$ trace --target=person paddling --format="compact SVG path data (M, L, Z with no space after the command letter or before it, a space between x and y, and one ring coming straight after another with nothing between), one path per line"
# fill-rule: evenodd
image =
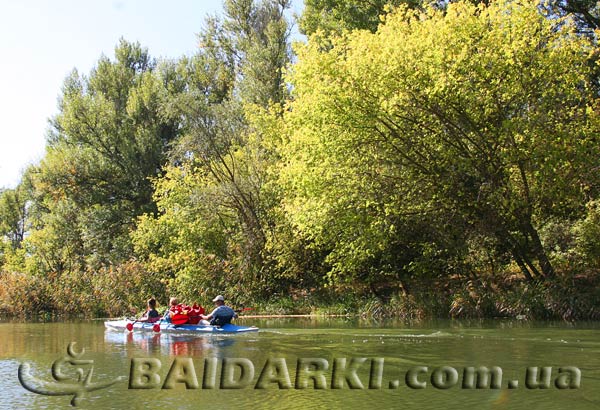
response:
M147 309L143 316L137 321L142 322L147 322L152 323L160 319L160 315L156 309L156 301L154 298L150 298L147 302Z
M178 304L178 299L174 297L171 297L169 301L169 306L163 315L163 320L170 324L171 321L171 309L174 309Z
M209 315L200 315L201 319L203 319L203 324L208 324L218 326L220 326L231 323L232 319L238 317L234 310L230 307L225 305L224 298L221 294L212 299L216 307Z

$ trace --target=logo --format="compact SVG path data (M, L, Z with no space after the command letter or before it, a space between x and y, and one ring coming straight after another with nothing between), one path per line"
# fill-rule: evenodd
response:
M53 381L47 381L37 378L31 374L31 365L28 363L21 363L18 369L18 377L19 381L23 387L31 392L42 395L51 396L73 396L71 403L72 406L77 406L78 402L82 398L89 392L107 388L125 379L127 377L121 376L109 381L99 382L92 382L94 366L93 367L94 360L82 359L86 349L76 352L74 348L76 342L71 342L67 348L67 355L53 362L51 370Z
M203 357L202 361L189 357L174 357L167 369L157 357L132 357L128 377L121 376L105 381L93 381L94 361L83 358L84 349L75 352L73 341L67 348L67 355L54 361L51 367L52 381L43 380L31 374L31 364L21 363L18 370L18 378L22 386L33 393L49 396L72 396L71 405L75 406L89 392L107 388L123 380L129 379L128 390L149 389L171 390L182 384L186 390L243 389L262 389L333 390L346 389L397 390L405 384L407 388L416 390L430 387L439 390L458 389L512 390L520 388L522 379L514 378L503 380L504 370L499 366L469 366L461 368L446 366L431 368L427 366L413 366L404 370L394 366L384 372L385 357L336 357L331 360L314 357L297 359L288 363L288 359L283 357L270 357L262 365L262 369L256 369L251 359L228 357ZM558 373L550 366L525 368L525 388L531 390L556 388L562 390L580 388L582 377L580 369L573 366L558 367Z

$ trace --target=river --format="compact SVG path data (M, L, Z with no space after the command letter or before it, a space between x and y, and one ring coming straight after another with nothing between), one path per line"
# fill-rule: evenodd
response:
M596 409L600 408L600 324L504 320L482 321L432 321L419 323L375 322L359 319L335 318L240 318L238 324L260 326L260 332L227 336L199 336L107 331L101 320L79 320L57 323L0 322L0 409L58 409L62 408L105 409L189 409L210 408L233 409L401 409ZM18 376L22 364L25 384L43 390L42 383L52 383L52 389L35 393L25 390ZM65 395L48 396L48 391Z

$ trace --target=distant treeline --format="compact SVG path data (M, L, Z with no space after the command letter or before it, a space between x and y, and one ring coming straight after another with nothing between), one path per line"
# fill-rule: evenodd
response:
M291 0L225 0L223 16L205 18L195 56L156 61L140 44L120 40L113 58L101 57L88 75L74 71L64 80L56 116L50 120L45 157L25 171L17 188L0 190L0 309L10 313L124 314L154 295L163 305L170 296L205 303L216 294L224 294L235 304L293 311L332 309L404 316L515 316L579 319L600 317L600 143L600 55L595 32L600 23L595 2L556 0L542 3L510 0L445 2L381 0L367 2L307 0L297 22L307 41L292 45Z

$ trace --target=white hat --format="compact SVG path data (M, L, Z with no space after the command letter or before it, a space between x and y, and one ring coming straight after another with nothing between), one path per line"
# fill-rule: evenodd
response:
M221 295L219 295L215 297L212 301L212 302L223 301L224 301L224 297Z

